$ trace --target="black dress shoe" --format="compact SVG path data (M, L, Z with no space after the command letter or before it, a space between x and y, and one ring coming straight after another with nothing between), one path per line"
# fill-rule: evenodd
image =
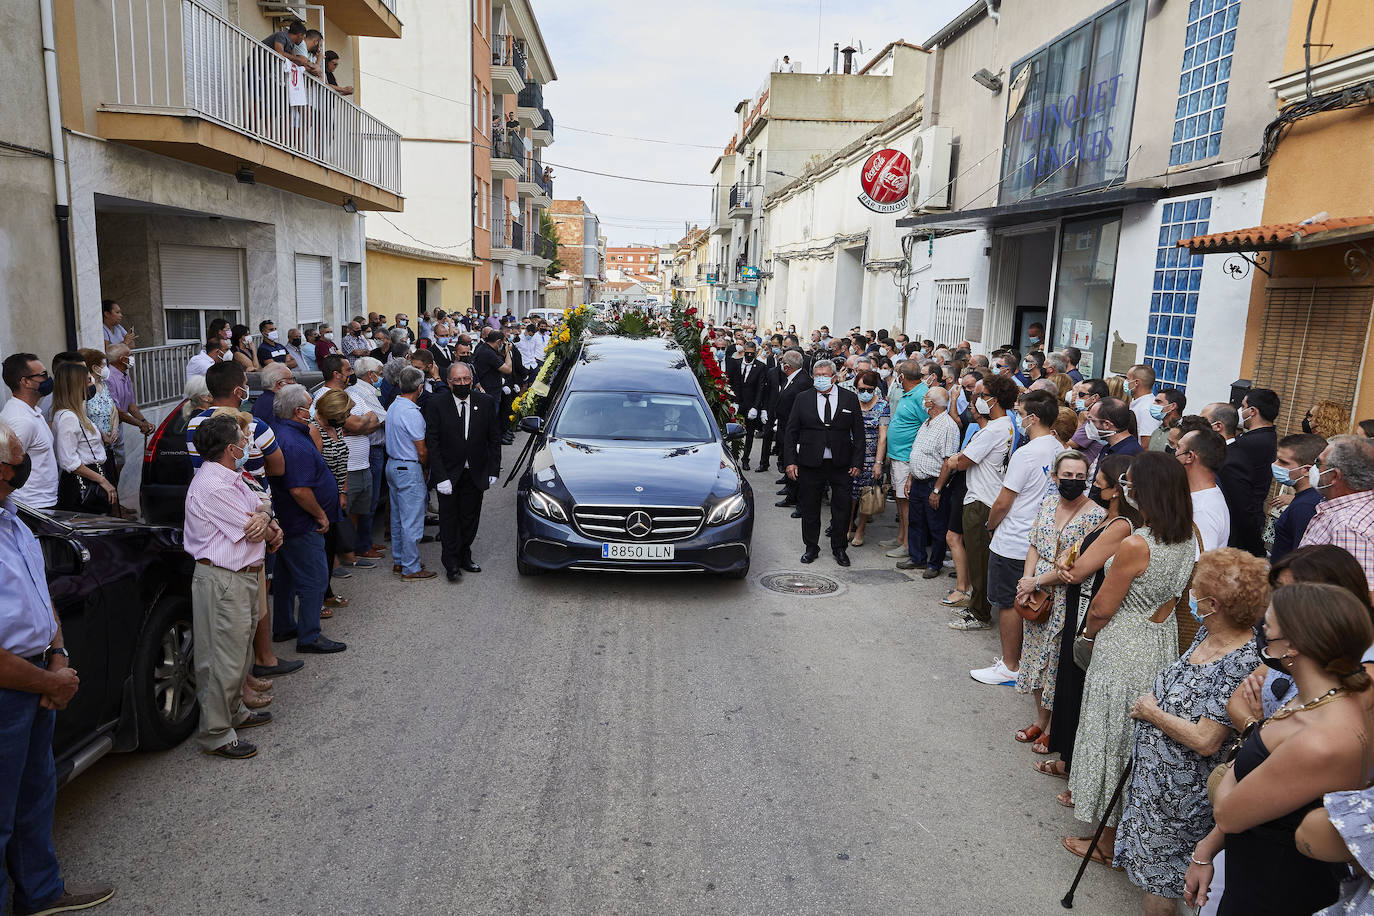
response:
M800 563L809 564L813 562L819 557L819 550L808 550L800 557Z
M297 653L330 654L344 651L347 647L345 643L333 640L320 636L315 642L308 644L297 643L296 649Z
M781 487L776 491L775 495L784 496L788 495L789 491L788 487Z
M793 507L797 506L796 500L784 499L773 504L777 507Z
M236 730L240 730L265 725L272 721L272 715L269 711L261 710L250 713L247 718L233 726Z
M789 482L788 477L784 474L775 481L775 484L779 485L783 485Z
M770 471L770 466L766 463L760 464L756 470L761 473L766 473Z
M747 461L743 461L741 464L743 471L750 471L751 469L750 463Z
M834 557L838 565L842 567L848 567L852 564L846 550L842 549L834 551Z
M462 576L462 572L459 570L448 571L447 575L447 580L451 583L455 583L461 580Z
M798 519L802 517L802 515L799 510L800 509L795 509L791 514L790 518Z
M256 755L258 749L251 742L235 740L217 748L204 750L204 754L223 757L229 759L247 759Z
M479 564L471 560L467 562L460 564L460 568L465 572L472 573L480 573L482 570Z
M293 628L281 633L273 632L272 638L272 642L276 643L288 641L297 637L298 633L297 629Z

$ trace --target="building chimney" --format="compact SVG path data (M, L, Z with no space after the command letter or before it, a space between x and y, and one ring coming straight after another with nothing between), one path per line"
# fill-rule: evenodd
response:
M844 61L843 74L852 74L853 70L853 56L858 50L851 46L848 46L841 50L844 57Z
M839 72L839 47L838 42L835 42L833 46L832 67L829 72L835 74Z

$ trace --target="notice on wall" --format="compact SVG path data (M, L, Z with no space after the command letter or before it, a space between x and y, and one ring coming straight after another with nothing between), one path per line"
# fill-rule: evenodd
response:
M1063 316L1059 324L1059 328L1055 340L1055 346L1061 348L1070 345L1072 333L1073 319L1068 316Z
M1089 349L1092 345L1093 322L1089 320L1078 319L1074 321L1073 332L1071 338L1071 345L1079 348L1085 350Z
M1086 378L1090 378L1095 377L1094 369L1094 356L1092 351L1088 349L1083 349L1081 353L1081 357L1077 367L1080 373Z
M293 107L305 107L308 103L306 89L306 79L304 69L297 64L288 62L283 65L283 71L288 93L288 104Z

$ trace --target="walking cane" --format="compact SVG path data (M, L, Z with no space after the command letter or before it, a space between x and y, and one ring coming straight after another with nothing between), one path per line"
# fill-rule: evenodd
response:
M1076 889L1084 874L1106 826L1107 822L1116 806L1124 789L1131 770L1131 765L1129 761L1122 773L1114 792L1110 799L1108 808L1102 817L1089 845L1086 850L1076 875L1068 891L1061 901L1061 905L1067 909L1073 909L1073 900Z

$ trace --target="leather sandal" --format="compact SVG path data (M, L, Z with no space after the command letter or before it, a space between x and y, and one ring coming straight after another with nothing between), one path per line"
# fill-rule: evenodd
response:
M1043 734L1043 730L1037 725L1033 725L1016 732L1015 737L1016 741L1023 743L1029 743L1033 742Z
M1049 760L1047 761L1039 761L1034 764L1034 767L1037 772L1057 778L1066 780L1070 777L1062 760Z
M1048 733L1042 733L1040 737L1032 743L1031 749L1035 754L1042 755L1048 755L1050 752L1048 745Z
M1110 856L1104 854L1099 846L1092 846L1093 837L1064 837L1061 842L1065 849L1078 858L1084 858L1084 853L1075 849L1070 843L1074 841L1084 844L1085 851L1090 850L1087 857L1097 863L1117 871L1124 871L1124 868L1115 865Z

